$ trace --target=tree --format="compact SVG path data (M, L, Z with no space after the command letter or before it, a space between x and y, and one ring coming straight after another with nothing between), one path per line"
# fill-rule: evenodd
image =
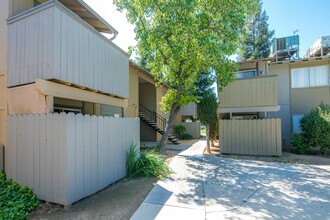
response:
M211 91L213 90L212 86L215 81L215 76L211 74L205 72L201 72L199 75L198 80L194 82L196 89L195 93L194 95L198 98L196 99L201 99L206 91Z
M206 128L206 135L207 149L210 154L210 125L214 124L217 118L217 111L216 113L217 105L217 99L216 95L214 91L206 90L208 91L204 92L202 97L198 105L197 112L198 117L202 124L204 124Z
M268 22L268 17L265 10L262 11L262 4L261 0L259 0L259 4L258 8L254 14L248 20L246 26L246 32L243 36L242 43L239 56L243 59L256 59L265 58L269 56L270 52L270 48L272 43L274 39L274 30L269 30L267 20Z
M159 83L163 83L171 87L161 101L163 110L170 113L166 128L160 143L160 151L165 153L165 146L170 130L173 125L175 117L181 108L187 104L197 100L195 93L196 88L194 83L201 72L210 73L214 71L216 75L221 74L223 79L230 78L234 75L230 72L218 71L235 65L228 57L236 51L245 21L248 15L256 4L256 0L231 0L233 1L221 0L216 1L210 0L164 0L160 1L152 0L113 0L119 10L125 10L129 22L135 25L135 29L137 44L135 48L138 54L142 57L152 57L152 59L147 59L147 66L151 68L151 73Z

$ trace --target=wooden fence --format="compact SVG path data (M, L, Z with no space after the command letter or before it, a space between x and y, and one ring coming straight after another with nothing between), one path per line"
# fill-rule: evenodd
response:
M40 199L65 205L69 205L104 188L114 182L126 176L125 168L127 152L132 144L136 144L138 150L139 148L139 120L131 118L123 118L101 117L69 113L56 114L18 115L8 117L8 145L6 149L5 169L8 177L22 185L26 185L33 190Z
M281 123L281 119L263 119L261 120L220 120L220 147L221 153L233 154L252 155L275 156L282 156Z

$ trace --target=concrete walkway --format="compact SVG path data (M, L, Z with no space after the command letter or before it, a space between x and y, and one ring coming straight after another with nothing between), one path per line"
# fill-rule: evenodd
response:
M175 173L168 178L164 178L158 182L132 217L133 220L166 219L237 219L330 219L330 166L322 166L298 165L228 159L202 155L205 145L205 141L199 141L187 150L174 157L170 165Z

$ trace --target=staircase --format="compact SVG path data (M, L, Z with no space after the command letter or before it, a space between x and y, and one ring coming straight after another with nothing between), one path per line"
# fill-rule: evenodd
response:
M139 116L141 120L150 126L159 133L163 135L167 124L167 119L166 119L160 115L153 111L152 111L140 104L139 107ZM170 133L168 137L168 140L172 142L174 144L179 144L178 138L174 135ZM171 127L175 130L176 130L175 127Z

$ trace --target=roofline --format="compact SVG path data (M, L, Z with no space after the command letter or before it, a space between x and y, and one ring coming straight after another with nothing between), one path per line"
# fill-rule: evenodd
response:
M274 62L270 62L270 65L280 64L293 63L297 63L306 62L313 61L326 60L330 60L330 56L323 56L319 57L313 57L303 58L295 60L287 60Z
M250 63L254 63L260 61L269 61L267 62L271 65L278 64L293 63L306 62L310 61L325 60L330 60L330 56L323 56L319 57L314 57L302 58L295 60L289 60L277 61L276 63L276 58L272 57L265 58L259 59L255 59L240 61L236 62L237 64Z
M129 60L129 66L137 70L143 74L145 75L152 80L153 80L154 83L156 83L155 77L148 71L143 68L134 62L135 61ZM169 89L170 87L167 85L163 83L161 83L161 86L165 87Z
M112 37L113 39L118 35L118 31L113 27L106 21L97 13L86 3L82 0L73 0L71 1L76 1L78 3L92 14L97 20L105 25L114 36Z

